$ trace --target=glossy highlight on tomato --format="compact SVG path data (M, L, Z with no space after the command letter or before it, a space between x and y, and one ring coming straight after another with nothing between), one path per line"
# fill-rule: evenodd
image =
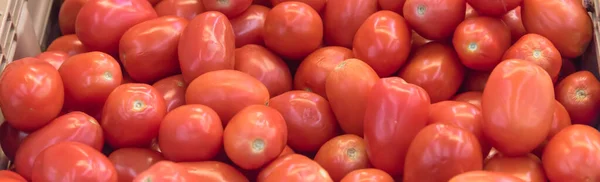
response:
M240 15L234 18L230 19L231 24L234 31L235 37L235 42L237 49L245 45L250 44L264 45L263 37L262 33L266 17L270 9L264 6L258 5L252 5Z
M325 90L325 82L330 72L335 68L337 64L349 58L353 58L353 54L351 50L347 48L338 46L328 46L316 50L305 58L300 64L297 69L294 78L294 89L299 90L304 90L316 93L327 99L327 96Z
M185 104L185 94L187 87L187 85L183 79L183 75L176 75L164 78L156 82L152 86L162 95L164 100L165 100L167 111L168 112L176 108Z
M475 70L484 71L490 71L500 62L504 53L511 46L511 37L510 30L500 19L482 16L467 19L460 23L456 29L452 41L455 48L462 63L467 67Z
M348 48L352 48L354 39L358 29L365 21L369 16L378 11L378 0L328 0L323 13L324 39L326 44L330 46L340 46Z
M466 3L465 0L448 0L440 1L418 0L406 0L406 2L403 6L403 16L411 27L415 31L420 35L427 39L434 40L443 40L451 37L458 24L462 22L465 18Z
M547 177L550 181L567 181L571 180L582 181L590 180L592 181L600 179L600 173L596 172L600 170L600 133L595 128L584 125L576 124L565 128L555 135L548 143L545 148L542 158L542 163L546 173Z
M273 97L279 95L292 89L292 76L289 69L284 61L265 47L259 45L249 44L235 50L235 69L248 74L254 77L263 83L269 91L269 95Z
M506 51L502 59L504 60L509 59L520 59L524 60L529 61L543 68L551 77L553 81L557 80L562 64L562 60L561 56L559 52L555 47L550 40L540 35L536 34L526 34L519 39L510 47Z

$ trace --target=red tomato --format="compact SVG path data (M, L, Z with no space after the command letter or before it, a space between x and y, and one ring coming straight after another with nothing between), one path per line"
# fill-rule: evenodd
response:
M263 34L262 34L266 47L278 54L289 59L301 60L308 55L321 46L323 35L323 22L318 13L306 3L292 1L290 2L283 2L277 5L272 9L268 13L264 23Z
M327 171L316 162L305 156L297 154L291 154L286 156L281 157L267 165L264 169L260 171L257 182L284 181L289 182L303 182L308 179L313 181L324 182L333 182Z
M347 174L355 170L367 168L369 164L369 160L366 153L364 138L351 134L346 134L335 137L323 144L316 154L314 160L326 170L327 170L331 178L335 181L340 181Z
M354 39L358 29L369 16L378 11L377 0L328 0L323 14L324 30L324 37L327 45L336 46L341 46L349 48L352 48Z
M555 110L553 114L553 118L551 126L550 131L548 134L547 139L548 140L552 139L554 135L555 135L563 129L571 125L571 120L569 116L569 114L565 107L559 102L555 100Z
M205 11L204 5L198 0L162 0L154 6L155 11L159 17L171 15L180 17L184 18L188 20L192 20L196 16L201 13Z
M512 43L513 42L515 42L520 38L527 33L527 31L524 26L522 22L521 15L521 9L520 7L516 7L516 8L503 15L501 19L502 19L504 23L508 26L511 32Z
M483 71L469 70L466 75L462 87L463 90L468 91L473 91L482 92L484 89L486 85L488 79L490 75L490 71Z
M409 84L400 78L396 77L390 77L381 79L377 81L368 95L366 105L366 112L364 116L364 128L365 142L369 159L371 163L374 167L385 171L393 176L397 176L401 175L404 168L404 162L409 145L415 136L422 128L426 126L429 112L430 99L425 90L418 86L413 84Z
M178 49L179 62L184 79L189 84L195 78L207 72L217 70L230 69L234 68L235 35L228 19L221 13L212 11L200 14L190 21L188 25L184 30L180 37Z
M562 57L571 58L577 57L584 53L592 39L593 33L592 26L592 22L586 10L582 5L582 1L532 0L524 0L521 7L523 24L526 30L530 33L535 33L543 36L549 39L560 52Z
M427 39L434 40L444 40L452 36L453 33L456 28L465 18L466 4L465 0L451 0L439 1L417 0L407 0L403 7L403 15L410 26L412 28L420 35Z
M418 181L422 182L435 181L447 181L459 174L470 171L482 170L483 157L479 143L474 135L468 131L460 128L442 124L431 124L421 130L416 136L409 147L405 164L403 182L409 182Z
M542 163L546 173L547 177L550 181L597 181L600 177L600 153L600 134L596 129L589 126L576 124L565 128L555 135L548 143L544 151L542 158Z
M511 38L510 29L499 19L481 16L467 19L460 23L455 32L454 31L453 44L462 63L467 67L475 70L486 71L492 70L501 60L504 53L511 45Z
M218 71L213 71L202 75L189 84L185 97L187 104L200 104L208 106L216 111L224 126L226 126L230 119L239 111L250 105L259 104L267 104L269 100L269 93L266 87L257 79L243 72L232 70L222 70Z
M141 173L133 179L133 182L188 182L199 181L193 175L188 173L187 169L183 166L179 164L169 161L159 161L143 172Z
M471 7L473 6L470 6L467 2L466 4L465 19L466 19L479 16L478 12Z
M259 45L249 44L235 50L235 69L248 74L254 77L263 83L267 88L271 97L279 95L292 89L292 76L289 69L284 61L276 55L267 49Z
M5 182L27 182L27 180L17 173L13 172L14 171L4 170L0 170L0 181Z
M63 82L58 72L51 64L36 58L24 58L10 63L5 68L0 76L0 108L2 108L2 114L9 124L19 130L27 132L35 131L47 124L58 115L63 106L64 96Z
M455 176L451 178L449 182L526 182L518 178L511 175L497 172L481 171L469 171L471 172L466 172Z
M380 77L389 76L397 71L406 61L410 52L411 42L411 31L402 16L390 11L384 10L373 14L367 18L357 31L353 43L353 52L356 57L357 58L364 61L375 70Z
M161 153L154 151L150 149L140 148L124 148L113 151L108 157L108 158L114 166L115 168L120 182L131 182L134 178L154 164L164 159Z
M292 149L287 145L286 146L283 150L279 156L280 157L291 154L295 154L295 151Z
M394 182L394 180L390 175L383 171L378 169L372 168L366 168L364 169L360 169L352 171L342 178L340 182Z
M91 50L105 52L114 55L118 54L119 41L124 33L131 27L137 24L158 17L152 6L147 0L129 0L125 1L119 0L92 0L82 6L80 12L77 16L75 24L75 32L84 45Z
M238 48L248 44L253 44L264 45L262 34L263 29L266 17L270 9L264 6L258 5L252 5L240 15L230 20L235 36L235 43Z
M467 4L468 3L481 15L499 17L507 13L508 11L513 9L520 5L523 0L467 0Z
M357 59L348 59L337 64L327 77L325 87L327 98L329 99L330 105L342 129L346 133L363 136L363 121L365 117L365 110L367 106L367 98L371 89L379 78L374 70L365 63Z
M293 0L295 1L304 3L312 7L315 11L320 12L325 6L328 1L329 0ZM273 6L275 6L281 3L288 1L293 1L291 0L270 0Z
M492 72L483 93L482 98L483 132L492 146L501 153L508 156L519 156L529 153L545 140L550 129L554 110L554 99L553 84L549 75L540 67L530 62L516 59L512 59L501 62ZM530 113L537 113L533 115Z
M72 34L68 35L65 35L57 38L53 41L51 43L48 47L46 51L61 51L65 52L70 56L71 56L89 51L88 50L88 48L84 45L82 43L79 39L76 34Z
M399 14L403 14L403 7L406 1L407 0L378 0L378 3L381 10L388 10L393 11Z
M64 0L62 3L58 16L58 22L60 30L63 35L74 34L75 32L75 22L78 14L83 5L89 1L87 0Z
M156 82L152 85L158 92L162 94L163 98L165 101L168 112L176 108L185 104L185 94L187 86L183 79L183 75L176 75L170 77L164 78Z
M554 83L558 83L561 81L566 77L571 74L576 72L577 70L576 66L575 65L571 60L563 58L562 60L562 64L557 81Z
M286 122L281 114L276 110L267 106L261 105L251 105L238 112L231 120L224 130L223 137L224 148L227 155L235 164L242 168L247 170L259 168L278 157L285 147L288 134Z
M207 11L217 11L222 13L229 18L233 18L239 15L243 12L252 4L252 0L201 0L202 3Z
M43 52L35 57L39 59L45 61L49 63L53 66L58 70L63 63L69 56L66 52L62 51L45 51L47 52Z
M201 162L189 162L177 163L186 168L189 174L190 174L200 181L211 181L234 182L248 182L245 176L233 167L227 164L221 162L215 161L205 161Z
M300 64L295 74L294 79L294 89L299 90L304 90L308 91L313 92L327 99L327 96L325 90L325 82L329 74L335 67L339 63L354 56L351 50L347 48L336 46L328 46L316 50L305 58Z
M504 53L503 60L510 59L520 59L524 60L529 61L541 67L549 74L553 81L556 81L562 65L562 59L560 54L553 44L549 40L542 36L537 34L526 34L517 41Z
M456 95L453 99L453 100L458 101L460 101L472 104L481 109L481 104L482 92L474 91L469 91L471 92L467 92L460 94Z
M582 124L591 125L596 124L594 120L598 114L600 107L600 83L590 71L578 71L564 78L556 87L555 94L556 92L556 98L565 108L567 110L573 124Z
M17 149L19 148L24 138L28 136L28 134L22 131L20 131L11 126L8 122L2 122L2 124L0 124L0 147L5 155L9 160L14 161Z
M115 149L129 147L138 147L149 146L153 138L158 137L159 127L161 122L166 113L166 104L161 94L156 89L151 86L146 84L130 83L118 86L108 97L103 110L101 125L104 130L107 143Z
M398 75L408 83L412 83L421 87L426 90L433 103L450 99L458 90L464 78L465 72L465 68L461 63L455 51L451 46L440 43L433 42L424 45L412 54L411 58L407 64L400 71Z
M521 179L525 181L532 182L547 182L543 167L540 159L534 155L530 154L525 156L515 157L507 157L499 155L496 155L486 162L484 169L487 171L499 172L512 175Z

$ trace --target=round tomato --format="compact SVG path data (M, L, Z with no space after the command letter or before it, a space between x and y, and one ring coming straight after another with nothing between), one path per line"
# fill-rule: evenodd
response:
M483 71L469 70L466 75L464 81L462 85L462 89L466 91L473 91L482 92L484 89L486 85L488 79L490 75L490 71Z
M469 103L476 106L477 108L481 109L481 104L482 92L474 91L469 91L471 92L467 92L456 95L453 99L453 100L458 101Z
M466 19L479 16L479 15L476 10L473 9L472 6L470 6L467 2L466 4L465 19Z
M315 11L320 12L325 6L328 1L329 0L293 0L295 1L304 3L312 7ZM291 0L271 0L272 5L275 6L283 2L289 1L293 1Z
M264 45L262 34L263 29L266 17L270 9L264 6L258 5L252 5L240 15L230 20L235 36L235 43L238 48L248 44L253 44Z
M397 176L401 175L404 168L406 153L412 140L421 129L426 126L429 112L430 100L425 90L418 86L413 84L409 84L400 78L396 77L390 77L381 79L377 81L368 95L366 103L366 111L364 117L364 130L365 142L369 159L371 163L374 167L385 171L393 176Z
M325 98L327 98L325 90L325 82L329 74L335 67L339 63L345 60L353 57L353 52L349 49L344 47L334 46L328 46L316 50L305 58L299 65L294 77L294 89L299 90L304 90L312 92L317 94Z
M407 0L378 0L378 3L381 10L388 10L393 11L399 14L403 14L403 7L406 1Z
M420 35L414 31L412 31L411 40L412 40L411 47L411 52L415 52L420 47L432 41L425 38L424 38Z
M487 171L499 172L512 175L521 179L525 181L532 182L547 182L547 181L541 161L539 158L532 154L529 154L525 156L515 157L507 157L499 155L496 155L487 161L483 169Z
M556 81L562 65L562 59L560 54L553 44L549 40L542 36L537 34L526 34L517 41L504 53L503 60L510 59L520 59L524 60L529 61L541 67L549 74L553 81Z
M397 71L406 61L410 52L411 42L411 31L403 17L391 11L384 10L373 14L367 18L357 31L353 43L353 52L355 57L365 62L375 70L380 77L389 76Z
M179 164L169 161L159 161L143 172L141 173L133 179L133 182L155 182L153 181L160 182L188 182L199 181L196 177L189 173L185 167Z
M188 20L192 20L196 16L201 13L205 11L204 5L198 0L160 0L160 2L154 6L156 12L159 17L172 15L187 19Z
M218 11L222 13L229 18L233 18L239 15L243 12L252 4L252 0L200 0L204 6L207 11Z
M542 163L546 173L547 177L550 181L597 181L600 177L600 153L600 133L596 129L589 126L576 124L565 128L555 135L547 144L542 157Z
M488 17L475 17L464 20L462 23L461 22L454 33L453 44L461 61L465 66L475 70L486 71L492 70L501 60L504 53L511 45L511 36L510 29L499 19Z
M17 149L19 148L24 138L28 136L28 134L22 131L20 131L11 126L8 122L3 122L0 126L0 147L5 155L8 159L14 161Z
M256 182L282 181L291 182L303 182L309 179L313 181L324 182L333 182L327 171L316 162L305 156L297 154L291 154L286 156L279 158L272 162L268 165L262 170L260 172Z
M508 11L513 9L520 5L523 0L465 0L481 15L499 17L505 15Z
M163 98L165 101L168 112L176 108L185 104L185 94L187 86L183 79L182 75L169 76L171 77L164 78L156 82L152 85L158 92L162 94Z
M547 139L548 140L552 139L555 135L563 129L571 125L571 120L569 116L569 114L565 107L559 102L555 100L555 110L553 114L553 118L550 131L548 134Z
M66 60L69 56L66 52L62 51L45 51L47 52L43 52L35 57L39 59L45 61L49 63L53 66L58 70L60 67Z
M369 160L366 153L364 138L351 134L346 134L335 137L323 144L316 154L314 160L326 170L327 170L331 178L335 181L339 181L347 174L355 170L367 168L369 164Z
M412 28L420 35L427 39L434 40L444 40L452 36L453 33L456 28L465 18L466 4L465 0L450 0L440 1L418 0L407 0L403 7L403 13L404 17L410 26Z
M235 69L248 74L254 77L263 83L267 88L271 97L279 95L292 89L292 76L289 69L284 61L276 55L267 49L259 45L249 44L235 50Z
M501 19L503 20L503 21L509 28L511 32L511 38L513 42L515 42L527 33L524 26L522 22L521 13L521 9L522 8L518 7L506 13Z
M51 64L36 58L24 58L10 63L5 68L0 76L0 106L3 115L9 124L19 130L27 132L35 131L47 124L53 119L58 116L63 106L65 94L63 87L63 82L59 73Z
M27 182L27 180L17 173L14 172L9 170L0 170L0 181L5 182Z
M340 182L394 182L394 179L388 174L384 171L378 169L372 168L366 168L364 169L360 169L352 171L342 178Z
M83 44L75 34L71 34L69 35L65 35L57 38L51 42L46 51L61 51L65 52L70 56L86 52L88 52L88 48L84 45Z
M526 182L518 178L511 175L497 172L484 171L478 170L480 171L472 171L463 173L455 176L450 179L449 182Z
M341 46L349 48L353 47L353 41L358 29L369 16L378 11L377 0L327 0L327 4L323 13L324 33L324 38L327 45L336 46Z
M60 30L63 35L74 34L75 32L75 22L78 14L83 5L89 1L87 0L64 0L60 8L58 16L58 22Z
M248 179L240 172L233 167L227 164L221 162L215 161L204 161L202 162L183 162L178 164L186 168L189 174L193 175L197 179L204 181L213 181L234 182L248 182Z
M150 149L140 148L123 148L113 151L108 157L108 158L114 166L116 170L118 177L119 181L132 181L134 178L154 164L164 159L161 153L154 151Z
M556 92L556 98L565 108L567 110L573 124L582 124L591 125L595 124L596 117L600 108L600 83L592 73L588 71L578 71L564 78L556 87L555 94Z

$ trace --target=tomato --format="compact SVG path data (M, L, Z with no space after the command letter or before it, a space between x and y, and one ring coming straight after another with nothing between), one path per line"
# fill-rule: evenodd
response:
M403 16L411 27L420 35L427 39L434 40L444 40L452 36L453 33L456 28L465 18L466 4L465 0L451 0L439 1L417 0L407 0L403 7ZM435 21L437 23L430 23Z
M406 153L412 140L422 128L426 126L429 112L430 100L425 90L418 86L413 84L409 84L400 78L396 77L390 77L381 79L377 81L368 95L366 105L366 111L364 117L364 137L368 156L371 164L376 168L383 170L393 176L397 176L401 175L404 168Z
M272 162L262 170L260 172L258 177L257 182L281 181L292 182L302 182L307 180L322 182L333 182L327 171L316 162L305 156L297 154L292 154L285 156L281 157L276 160Z
M168 112L176 108L185 104L185 94L187 86L183 79L182 75L169 76L171 77L164 78L156 82L152 85L158 92L162 94L163 98L165 101Z
M560 54L553 44L549 40L542 36L537 34L527 34L523 36L516 42L504 53L503 60L508 59L520 59L524 60L529 61L543 68L551 77L553 81L556 81L562 65L562 59Z
M484 71L468 70L466 74L465 79L462 85L462 89L466 91L473 91L482 92L484 89L486 85L488 79L490 75L490 71Z
M192 20L196 16L201 13L205 11L204 5L198 0L162 0L154 6L156 12L159 17L172 15L187 19L188 20Z
M466 19L479 16L478 12L471 7L473 6L470 6L467 2L466 4L465 19Z
M520 5L523 0L466 0L480 15L489 16L499 17L507 13L508 11L513 9Z
M465 73L465 69L454 50L451 46L441 43L433 42L424 45L412 54L411 58L407 64L400 71L398 75L408 83L412 83L421 87L426 90L430 98L432 103L450 99L458 90L464 78Z
M137 24L158 17L152 6L147 0L129 0L125 1L119 0L94 0L86 3L81 7L80 13L78 13L75 23L75 32L77 36L85 46L91 50L105 52L114 55L118 54L119 41L124 33L131 27Z
M337 121L331 109L328 101L324 98L314 93L303 91L290 91L272 98L269 102L269 106L280 112L284 118L286 122L288 132L287 145L300 152L315 152L326 142L337 135L338 127Z
M357 59L348 59L337 64L327 77L325 84L325 91L331 107L342 129L345 133L363 136L363 121L365 117L365 110L367 106L367 98L371 89L379 78L374 70L365 63Z
M496 155L486 162L484 169L487 171L499 172L512 175L521 179L525 181L532 182L546 182L547 180L545 176L544 170L540 159L534 155L530 154L529 155L517 157L507 157L499 155Z
M508 156L517 156L529 153L545 140L550 130L554 109L554 99L553 84L549 75L540 67L530 62L516 59L512 59L501 62L492 72L482 95L483 133L489 139L488 141L501 153ZM530 113L536 113L534 116Z
M547 177L550 181L597 181L600 177L600 153L600 135L596 129L589 126L576 124L565 128L555 135L548 143L544 151L542 158L542 163L546 173Z
M27 180L25 179L17 173L14 172L9 170L0 170L0 181L5 182L27 182Z
M201 0L202 3L207 11L217 11L222 13L229 18L233 18L239 15L243 12L252 4L252 0Z
M403 14L403 7L406 1L407 0L378 0L378 3L381 10L388 10L393 11L399 14Z
M151 83L168 76L176 75L180 71L177 53L179 38L188 23L187 19L173 16L164 16L137 24L125 32L120 41L119 48L119 53L120 60L128 74L133 80L143 83Z
M293 0L295 1L304 3L312 7L315 11L320 12L325 6L328 1L329 0ZM273 6L275 6L281 3L288 1L293 1L291 0L270 0Z
M412 41L411 46L411 52L413 52L419 48L420 47L432 41L424 38L420 35L414 31L412 31L411 38Z
M453 99L453 100L458 101L469 103L473 105L474 105L480 109L481 109L481 104L482 92L474 91L469 91L471 92L467 92L456 95Z
M263 29L266 17L270 9L264 6L258 5L252 5L240 15L230 20L234 31L235 37L235 43L237 48L241 47L248 44L253 44L264 45L262 34Z
M197 179L201 181L221 181L225 182L229 181L234 182L248 182L245 176L233 167L227 164L221 162L215 161L205 161L201 162L189 162L177 163L186 168L189 174L193 175Z
M69 56L66 52L62 51L45 51L47 52L43 52L35 57L41 60L45 61L49 63L53 66L58 70L63 63Z
M200 14L193 18L184 30L180 37L178 48L179 63L185 82L189 83L197 77L207 72L226 69L234 69L235 36L229 20L222 13L211 11Z
M453 44L462 63L467 67L475 70L486 71L492 70L501 60L504 53L511 45L511 37L510 30L501 20L489 17L481 16L467 19L460 23L455 32L454 31Z
M566 77L556 86L555 90L556 98L565 108L567 110L573 124L582 124L591 125L596 124L594 120L598 115L598 111L600 108L600 83L590 71L578 71Z
M224 148L227 155L235 164L242 168L247 170L259 168L278 157L285 147L287 139L288 133L286 122L281 114L276 110L267 106L261 105L251 105L238 112L230 121L224 130L223 137Z
M24 58L10 63L5 68L0 76L0 106L3 115L9 124L19 130L27 132L35 131L47 124L58 115L63 106L64 96L63 82L58 72L51 64L36 58Z
M571 60L563 58L562 60L562 64L557 81L554 83L558 83L561 81L566 77L571 74L576 72L577 70L576 66L575 65Z
M143 172L141 173L133 179L133 182L152 182L156 181L157 182L190 182L199 180L192 175L188 173L186 168L179 164L169 161L159 161Z
M28 134L22 131L20 131L11 126L8 122L2 122L2 124L0 124L0 147L7 158L14 161L17 149L19 148L24 138L28 136Z
M372 168L366 168L364 169L360 169L352 171L342 178L340 182L393 182L394 180L390 175L383 171L378 169Z
M334 46L340 46L350 48L352 48L354 39L358 29L369 16L378 11L377 0L327 0L327 4L323 12L324 34L324 38L327 45Z
M64 35L55 39L51 43L48 47L46 51L61 51L65 52L70 56L71 56L89 51L88 50L88 48L84 45L83 44L75 34L71 34L67 35Z
M295 154L295 151L287 145L286 146L283 150L279 156L280 157L291 154Z
M543 36L549 39L560 52L562 57L573 58L580 56L585 51L592 39L593 34L592 27L592 22L586 10L580 1L534 0L524 0L521 8L523 25L529 33L535 33Z
M512 42L516 42L520 38L527 33L527 31L524 26L522 22L521 15L521 8L520 6L513 9L511 10L505 14L501 18L505 24L510 28L511 34Z
M483 158L479 143L474 135L467 130L452 126L443 124L431 124L421 130L416 136L409 147L405 164L403 182L419 181L423 182L432 181L447 181L453 177L464 172L473 171L482 169Z
M230 119L239 111L250 105L259 104L267 104L269 100L269 93L266 87L258 80L250 75L239 71L231 70L222 70L218 71L213 71L202 75L189 84L185 97L187 104L200 104L205 105L215 110L217 113L224 126L226 126Z
M75 24L76 18L80 10L84 4L88 2L88 0L66 0L62 2L58 16L58 22L60 30L63 35L74 34L75 32Z
M397 71L406 61L410 52L411 42L411 31L403 17L391 11L384 10L375 13L368 17L357 31L353 43L353 52L355 57L364 61L375 70L380 77L389 76Z
M118 177L119 181L124 182L131 182L134 178L154 164L164 159L161 153L154 151L150 149L140 148L124 148L113 151L108 157L108 158L114 166L116 170Z
M308 55L321 46L323 35L323 21L317 12L307 4L300 2L290 1L292 2L284 2L280 3L271 9L268 13L265 20L262 34L266 47L278 54L284 57L295 60L301 60Z
M550 131L547 137L548 140L552 139L554 135L555 135L563 129L571 125L571 118L570 120L569 114L565 107L559 102L555 100L555 110L553 114L553 118Z
M317 94L325 98L327 98L325 90L325 82L329 74L335 67L339 63L345 60L353 57L352 51L348 48L336 46L328 46L316 50L305 58L300 64L295 74L294 79L294 89L299 90L304 90L312 92Z
M455 176L451 178L449 182L526 182L518 178L511 175L497 172L483 171L471 171L469 172L463 173Z
M116 149L128 147L138 147L149 146L153 138L158 137L159 128L161 121L166 114L166 104L161 94L156 89L151 86L146 84L130 83L121 85L114 89L108 97L103 109L101 125L104 130L106 140L108 144Z
M369 160L366 153L364 138L351 134L346 134L335 137L323 144L316 154L314 160L326 170L327 170L331 178L335 181L339 181L347 174L355 170L367 168L369 164Z
M235 69L248 74L254 77L263 83L268 89L270 96L277 96L292 89L292 76L289 69L284 61L276 55L267 49L259 45L249 44L235 50Z

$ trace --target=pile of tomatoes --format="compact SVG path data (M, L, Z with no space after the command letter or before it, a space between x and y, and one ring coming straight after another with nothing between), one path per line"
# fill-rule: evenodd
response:
M127 182L173 182L200 181L239 182L254 181L265 182L396 181L413 182L526 181L535 182L600 181L600 133L594 128L600 109L600 83L592 73L578 69L579 60L593 39L592 22L583 4L577 0L198 0L65 0L60 9L59 23L62 34L42 54L13 61L4 69L0 78L0 107L6 121L0 127L0 145L13 164L8 170L0 171L0 181Z

